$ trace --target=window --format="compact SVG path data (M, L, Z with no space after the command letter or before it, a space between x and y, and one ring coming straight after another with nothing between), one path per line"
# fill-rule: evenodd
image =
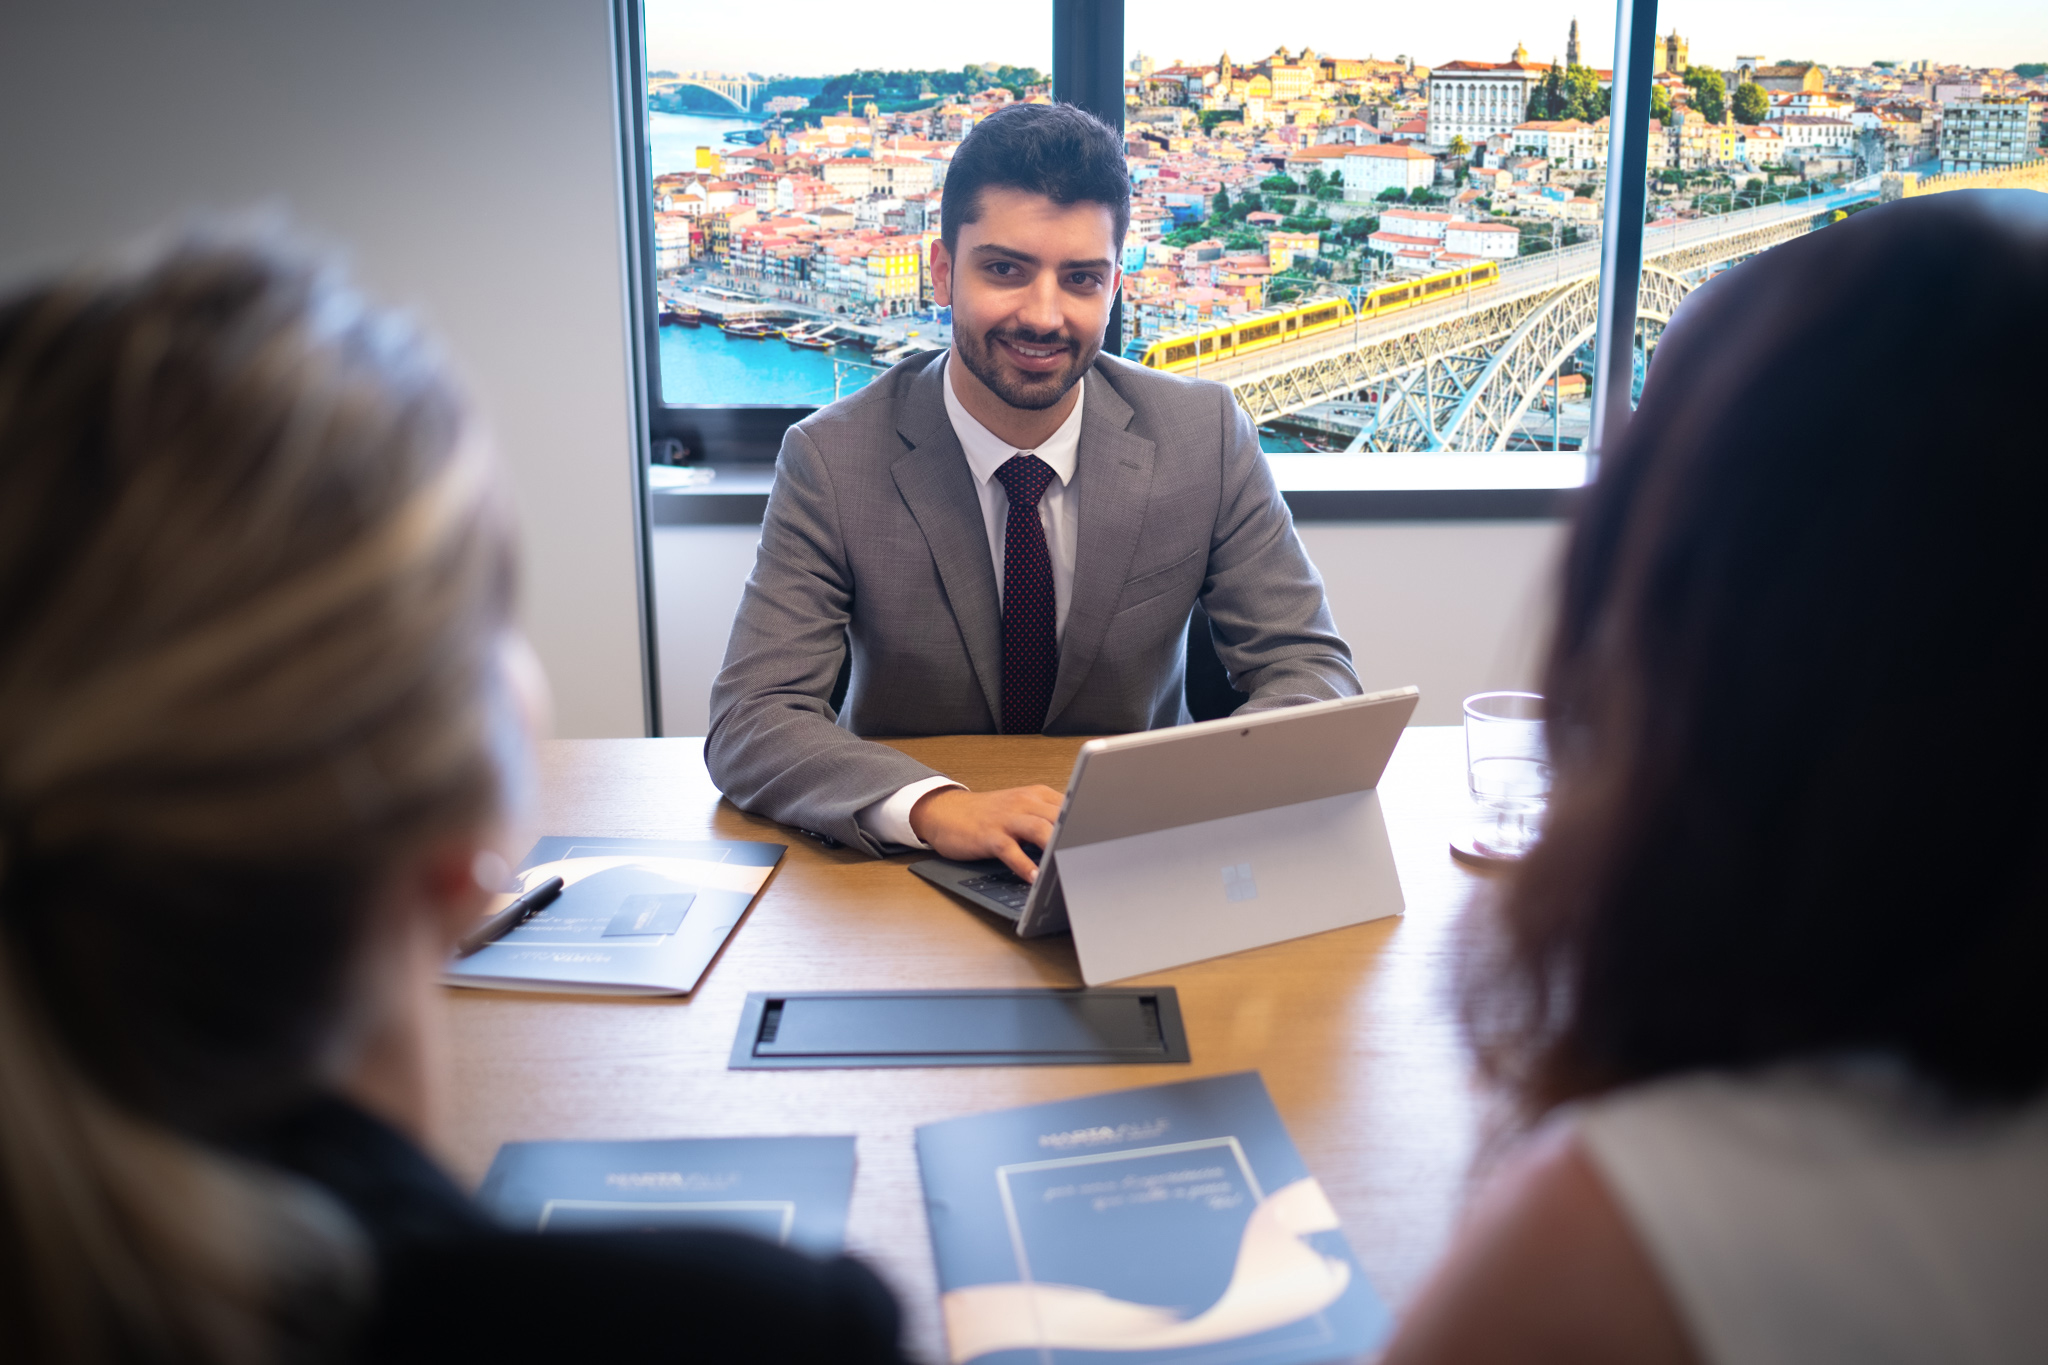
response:
M1489 4L1442 15L1326 7L1305 29L1298 13L1281 22L1235 6L1127 0L1126 119L1136 204L1125 264L1125 356L1143 364L1227 383L1253 418L1284 486L1292 490L1561 488L1583 482L1598 299L1613 17L1559 3ZM1236 324L1238 343L1223 354L1185 344L1220 323Z
M659 411L757 410L778 430L795 414L858 390L897 358L949 344L949 318L933 303L928 249L939 233L939 194L952 150L976 121L1010 101L1050 98L1051 15L1031 25L1011 9L977 21L971 11L931 26L816 0L781 0L770 12L669 0L645 0L646 149L653 270L653 391Z
M1759 252L1827 228L1888 199L2001 182L2031 163L2041 171L2032 182L2048 191L2039 111L2048 106L2048 63L2024 63L2022 56L2048 56L2048 20L2036 12L2024 20L1998 0L1963 0L1942 10L1937 30L1901 30L1896 16L1880 12L1860 23L1848 11L1819 33L1792 14L1744 29L1740 51L1703 38L1696 47L1674 33L1667 41L1671 59L1658 71L1646 164L1648 188L1641 293L1632 366L1637 394L1670 311L1692 288Z
M1205 0L1050 1L1035 22L969 8L941 24L890 23L815 0L785 0L772 14L644 0L650 421L659 460L769 460L788 421L867 382L893 358L948 343L948 319L930 298L928 256L949 151L976 118L1006 100L1046 98L1055 79L1121 89L1135 204L1116 345L1129 360L1227 383L1253 420L1297 511L1340 506L1322 495L1349 490L1556 490L1582 482L1603 391L1594 340L1603 305L1635 315L1634 391L1669 309L1701 280L1769 243L1770 232L1730 237L1731 214L1766 228L1854 211L1882 195L1884 174L1970 173L2039 155L2043 74L2002 49L2030 40L2048 58L2048 35L1998 28L1999 0L1968 0L1935 28L1899 36L1936 56L1852 64L1824 44L1883 49L1887 19L1782 11L1783 32L1692 27L1686 14L1634 36L1648 91L1639 126L1622 119L1641 173L1610 178L1616 15L1553 1L1388 12L1331 5L1281 18ZM1430 496L1424 515L1541 514L1555 504L1542 498L1460 504ZM1607 258L1628 263L1635 290L1615 288ZM1401 514L1384 500L1344 514ZM1097 27L1076 40L1075 14Z

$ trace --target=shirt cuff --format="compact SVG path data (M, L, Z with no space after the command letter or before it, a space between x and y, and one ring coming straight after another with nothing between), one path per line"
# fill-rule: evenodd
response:
M910 824L910 814L917 801L929 792L964 785L944 776L935 776L905 786L890 796L863 808L855 816L861 831L879 842L927 850L929 845L917 837Z

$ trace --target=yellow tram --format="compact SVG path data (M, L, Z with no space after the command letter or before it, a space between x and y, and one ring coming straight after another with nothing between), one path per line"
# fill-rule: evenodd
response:
M1485 261L1410 279L1389 282L1364 293L1356 313L1347 298L1325 298L1239 316L1198 331L1132 344L1125 356L1149 367L1171 372L1194 371L1200 367L1351 326L1354 321L1405 309L1497 284L1500 272L1497 262Z

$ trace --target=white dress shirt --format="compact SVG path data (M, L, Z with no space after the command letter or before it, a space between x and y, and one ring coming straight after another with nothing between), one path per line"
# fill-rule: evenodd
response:
M942 389L949 418L975 480L994 569L999 608L1002 600L1009 502L1005 488L994 475L1006 462L1020 453L1033 454L1051 468L1056 478L1048 483L1038 503L1047 546L1055 589L1056 634L1063 635L1071 599L1076 556L1078 523L1076 499L1069 486L1076 469L1086 383L1074 386L1075 405L1057 430L1035 449L1023 450L1002 440L969 413L953 390L950 355L944 362ZM916 848L928 848L913 832L908 816L915 802L930 791L963 785L937 775L909 785L859 811L856 818L862 830L879 841Z

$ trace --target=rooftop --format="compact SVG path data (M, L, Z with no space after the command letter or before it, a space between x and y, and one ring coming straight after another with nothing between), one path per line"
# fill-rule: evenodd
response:
M1520 73L1545 74L1549 69L1549 65L1517 61L1491 63L1458 60L1438 65L1432 69L1432 74L1450 73L1454 74L1499 72L1509 74Z

